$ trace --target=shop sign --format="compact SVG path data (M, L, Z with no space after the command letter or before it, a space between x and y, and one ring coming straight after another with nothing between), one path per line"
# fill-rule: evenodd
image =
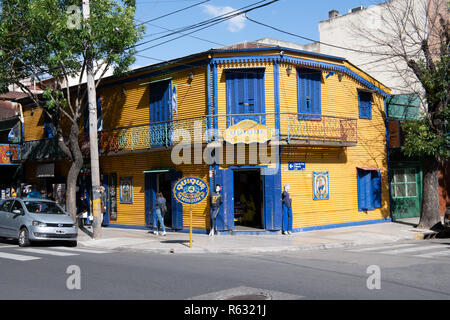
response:
M117 196L116 192L117 182L117 174L115 173L111 173L109 179L109 198L110 220L117 220Z
M184 204L188 204L190 205L199 203L203 201L207 197L209 192L207 183L201 179L194 177L187 177L178 181L175 185L173 189L173 193L176 200Z
M251 143L264 143L271 139L272 135L271 131L265 126L257 123L251 120L244 120L226 129L223 134L223 137L225 141L231 144L242 143L250 144Z
M288 170L291 171L304 171L306 167L306 166L305 162L289 162L288 165Z
M324 200L329 199L329 173L327 172L313 172L313 199L316 200Z
M400 122L398 121L390 121L388 125L389 135L389 147L392 148L399 148L400 146Z

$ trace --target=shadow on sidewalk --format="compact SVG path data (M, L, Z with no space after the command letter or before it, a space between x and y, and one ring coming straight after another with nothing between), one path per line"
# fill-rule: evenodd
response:
M165 241L161 241L161 243L165 243L169 244L173 243L174 244L181 244L187 247L189 247L189 242L191 241L187 240L163 240Z

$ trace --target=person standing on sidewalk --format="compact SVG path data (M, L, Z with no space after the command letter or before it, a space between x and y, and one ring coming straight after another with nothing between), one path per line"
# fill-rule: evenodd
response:
M161 192L156 193L156 199L154 208L153 209L153 214L154 212L153 219L153 224L154 234L159 236L159 232L158 221L160 225L162 230L162 235L165 236L166 234L164 222L162 215L162 212L165 207L166 209L166 200L163 196Z
M290 197L289 192L290 186L291 185L287 184L284 186L284 190L282 194L282 208L283 216L282 233L285 234L291 234L292 232L292 200Z
M221 189L222 189L220 185L219 186L217 183L215 192L212 193L211 198L211 208L210 212L211 222L211 227L210 231L209 236L213 236L216 231L216 219L223 201L222 196L220 193Z

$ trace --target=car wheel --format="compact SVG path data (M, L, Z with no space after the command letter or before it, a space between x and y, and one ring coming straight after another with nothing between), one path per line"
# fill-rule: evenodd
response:
M30 245L30 239L29 241L28 230L25 228L21 228L19 232L18 243L20 247L26 247Z

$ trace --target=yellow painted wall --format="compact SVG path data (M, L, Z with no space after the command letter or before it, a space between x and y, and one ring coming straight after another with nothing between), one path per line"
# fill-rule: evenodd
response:
M204 165L183 165L175 166L171 160L169 151L162 152L140 153L120 156L101 157L101 169L103 174L117 173L117 221L110 220L110 224L141 225L145 225L145 176L144 171L148 170L164 168L172 168L183 173L183 177L194 176L202 179L208 183L208 167ZM209 201L205 200L197 205L193 206L193 228L202 229L208 228L210 223L209 216ZM119 185L120 181L120 177L133 177L133 204L124 204L120 203ZM190 223L189 206L183 205L183 227L188 229ZM169 198L165 200L171 201Z

